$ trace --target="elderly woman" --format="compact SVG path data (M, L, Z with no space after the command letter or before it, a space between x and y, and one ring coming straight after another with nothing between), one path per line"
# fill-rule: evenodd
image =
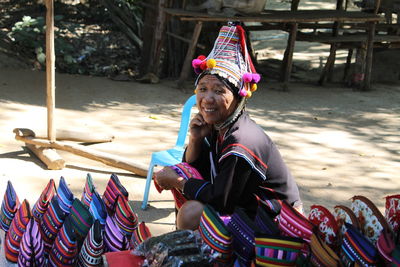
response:
M199 74L196 84L197 107L199 111L190 122L190 133L189 142L184 155L183 160L198 171L203 179L184 179L167 167L155 174L155 181L161 188L178 190L188 199L179 210L177 216L177 229L194 229L198 227L204 204L209 204L222 215L232 214L235 207L242 207L250 217L254 217L258 206L255 194L261 191L260 186L268 187L274 190L292 205L299 208L301 205L298 187L283 160L276 146L264 132L249 116L244 107L247 99L254 90L259 79L250 60L245 47L243 29L239 26L224 26L220 32L213 50L207 58L200 56L197 61L193 61L194 68Z

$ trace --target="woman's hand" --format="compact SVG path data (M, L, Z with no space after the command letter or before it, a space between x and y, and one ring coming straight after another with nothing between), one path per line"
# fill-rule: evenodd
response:
M212 128L211 125L207 124L204 119L200 113L197 113L190 122L189 127L191 138L195 139L196 140L202 139L208 135L210 134Z
M174 188L176 188L182 190L183 186L186 181L185 179L177 175L177 174L174 170L169 167L165 167L153 175L155 180L162 189L166 190L170 190Z

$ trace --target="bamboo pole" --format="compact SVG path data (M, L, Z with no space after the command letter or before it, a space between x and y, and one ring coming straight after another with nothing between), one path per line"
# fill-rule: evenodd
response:
M56 132L54 122L55 98L55 61L54 38L54 4L53 0L46 0L46 6L47 10L46 15L46 90L47 118L47 131L48 139L53 143L56 139Z
M46 165L48 169L53 170L60 170L64 168L65 166L65 162L56 151L55 149L42 147L31 144L25 143L26 147L31 151Z

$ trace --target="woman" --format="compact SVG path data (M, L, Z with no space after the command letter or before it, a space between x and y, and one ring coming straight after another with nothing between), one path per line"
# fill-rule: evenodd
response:
M250 217L254 217L257 209L257 201L255 195L261 190L260 186L268 187L273 189L291 204L298 207L301 205L298 188L293 178L272 141L256 123L250 119L244 108L246 100L250 95L259 79L255 72L245 48L243 29L239 26L225 26L221 30L213 50L207 58L198 58L203 63L193 62L194 67L203 66L196 84L197 106L199 111L190 122L190 136L183 160L188 163L200 173L203 179L184 179L167 167L155 175L156 182L162 189L170 189L174 188L180 190L188 200L180 209L177 216L177 229L197 229L204 204L209 204L222 215L233 213L235 207L243 207Z

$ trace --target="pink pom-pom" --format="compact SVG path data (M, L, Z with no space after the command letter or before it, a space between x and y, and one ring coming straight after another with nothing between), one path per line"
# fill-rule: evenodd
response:
M252 74L250 73L247 73L243 74L243 81L247 83L251 82L252 78Z
M200 55L196 58L202 61L206 59L206 56L202 55Z
M246 97L247 93L247 90L243 88L242 88L239 93L240 96L242 97Z
M194 68L194 72L198 75L201 73L202 73L202 69L200 68Z
M193 68L198 68L202 62L200 59L194 59L193 58L192 63Z
M260 74L256 73L253 73L252 76L252 82L257 83L259 82L261 78Z

